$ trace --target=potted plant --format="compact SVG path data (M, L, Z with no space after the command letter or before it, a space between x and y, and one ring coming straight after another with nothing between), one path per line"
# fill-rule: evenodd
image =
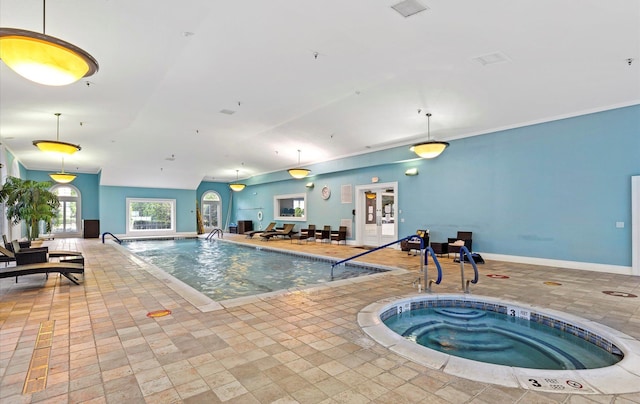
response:
M39 222L42 221L46 224L47 232L51 232L51 222L59 206L59 201L57 195L49 191L51 183L47 181L38 182L31 180L25 180L9 176L0 190L0 202L6 203L7 213L7 219L14 225L23 220L27 227L29 240L37 239L39 235Z

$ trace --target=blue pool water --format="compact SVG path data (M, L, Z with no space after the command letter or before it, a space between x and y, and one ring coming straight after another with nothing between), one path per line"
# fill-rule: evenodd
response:
M211 242L200 239L182 239L180 240L140 241L126 242L122 244L142 259L156 266L216 301L323 283L331 281L331 262L248 247L227 242L215 241ZM336 267L333 279L343 279L381 272L377 269L348 265Z
M454 307L432 307L412 310L390 316L383 320L386 325L395 332L423 346L448 354L472 360L495 364L525 368L558 370L567 369L592 369L613 365L622 359L621 353L614 354L584 339L552 327L525 319L476 308Z

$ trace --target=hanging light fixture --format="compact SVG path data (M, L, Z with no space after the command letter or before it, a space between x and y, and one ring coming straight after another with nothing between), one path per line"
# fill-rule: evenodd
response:
M78 145L59 141L59 125L60 117L61 113L54 113L57 117L57 125L56 140L34 140L33 145L37 147L42 151L49 152L54 152L68 154L73 154L82 148Z
M237 179L235 183L233 183L229 184L230 189L233 191L238 192L243 190L246 186L245 184L239 182L239 170L236 170L236 174Z
M301 150L297 150L298 154L298 168L293 168L288 170L288 172L293 178L298 179L302 179L308 176L311 171L311 170L306 169L304 168L300 168L300 154Z
M77 176L69 173L65 173L64 168L64 157L62 157L62 167L60 172L49 174L49 175L55 182L63 184L69 183L73 181L76 177Z
M376 197L376 193L374 192L369 191L365 191L365 195L367 199L375 199Z
M409 149L414 152L422 158L428 158L426 159L434 158L440 155L449 145L449 143L440 141L431 140L430 133L430 117L433 115L430 113L426 113L427 119L428 138L427 142L416 144Z
M97 72L99 68L97 62L89 53L74 45L62 40L45 34L45 17L46 7L45 0L43 0L43 33L11 28L0 28L0 58L14 71L27 79L40 84L55 86L60 86L73 83L84 77L90 76Z

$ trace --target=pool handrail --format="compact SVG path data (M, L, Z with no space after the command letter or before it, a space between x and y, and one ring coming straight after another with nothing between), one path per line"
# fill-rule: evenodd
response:
M120 244L122 244L122 240L121 240L113 234L109 232L103 232L102 237L102 242L104 245L105 241L105 235L110 235Z
M477 266L471 254L466 246L460 246L459 258L461 270L461 278L462 288L464 293L470 293L469 284L471 283L476 284L479 279L479 275ZM465 281L464 270L464 256L466 256L474 269L474 279Z
M414 236L409 236L404 238L394 241L364 252L342 260L336 262L332 264L332 278L333 276L333 269L334 267L345 263L356 258L366 255L387 247L397 243L401 242L410 238ZM421 241L421 248L423 244L423 241Z
M425 250L424 239L417 234L415 234L397 240L353 256L333 263L331 267L331 279L333 279L334 267L345 263L356 258L366 255L395 244L417 238L420 240L420 273L424 275L422 284L422 289L430 292L430 285L433 283L440 284L442 277L442 269L434 251L430 246L426 246L426 251L423 262L422 258L423 250ZM436 265L438 272L438 277L436 281L430 280L428 286L426 285L428 277L428 256L430 253Z
M223 233L222 229L218 228L215 228L211 230L211 232L207 235L206 240L214 239L213 238L213 236L217 233L219 238L223 238Z
M430 279L428 282L427 291L431 293L431 285L434 283L439 285L441 283L443 274L441 266L433 249L428 245L425 250L425 256L424 261L425 267L424 274L425 278L425 282L427 281L428 267L428 257L430 254L436 266L438 272L438 276L436 280ZM421 240L421 247L423 243Z

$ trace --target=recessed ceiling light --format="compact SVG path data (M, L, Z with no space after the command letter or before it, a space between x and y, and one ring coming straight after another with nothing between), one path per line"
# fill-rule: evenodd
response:
M504 54L500 52L496 52L494 53L488 54L473 58L477 62L483 65L483 66L510 61L510 59Z
M416 0L406 0L392 6L393 9L399 13L405 18L411 16L428 9L427 7L422 5Z

